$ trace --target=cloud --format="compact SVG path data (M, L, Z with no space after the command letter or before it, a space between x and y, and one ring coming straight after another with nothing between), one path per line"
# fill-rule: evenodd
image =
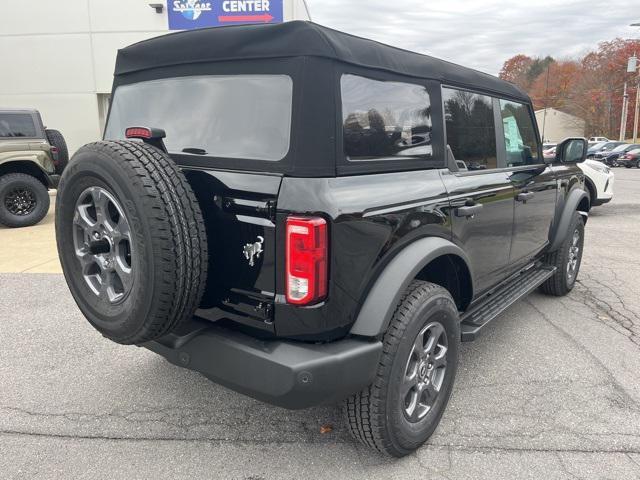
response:
M315 22L357 35L370 38L399 47L427 54L496 75L505 60L518 53L534 56L550 55L556 58L578 57L595 48L599 42L619 38L640 38L640 28L628 27L630 23L640 21L640 10L633 0L609 0L606 4L593 0L539 0L535 1L459 0L438 1L422 0L307 0L312 18Z

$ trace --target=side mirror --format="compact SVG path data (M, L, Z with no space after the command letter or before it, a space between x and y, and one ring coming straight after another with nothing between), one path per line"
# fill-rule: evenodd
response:
M586 158L588 146L588 142L585 138L575 137L570 137L565 139L557 145L555 161L562 163L578 163L583 162Z

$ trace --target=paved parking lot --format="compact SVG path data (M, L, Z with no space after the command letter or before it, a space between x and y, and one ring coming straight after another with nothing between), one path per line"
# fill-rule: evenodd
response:
M560 299L534 294L499 317L476 342L461 346L461 366L452 400L437 431L428 444L413 455L401 460L385 459L350 441L337 406L293 412L261 404L171 365L144 349L118 346L101 338L80 315L60 274L0 273L0 321L2 325L0 356L0 477L111 478L228 478L232 479L317 478L543 478L547 479L592 478L631 479L640 476L640 170L617 169L615 201L593 211L587 227L586 249L578 284L570 296ZM0 271L34 270L28 229L20 241L11 240L16 232L0 229ZM7 245L20 245L23 261ZM332 425L330 433L320 433L320 426ZM51 229L49 216L40 234ZM39 244L35 248L51 249L50 245Z

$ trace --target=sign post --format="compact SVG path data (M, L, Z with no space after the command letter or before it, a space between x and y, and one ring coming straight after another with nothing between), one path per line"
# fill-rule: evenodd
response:
M167 0L168 21L170 30L182 30L238 24L283 23L283 0Z

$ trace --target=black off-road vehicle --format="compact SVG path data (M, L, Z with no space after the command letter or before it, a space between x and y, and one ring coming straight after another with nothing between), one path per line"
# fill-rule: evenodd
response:
M515 301L537 288L559 296L571 291L579 269L589 204L578 163L586 157L586 139L569 139L558 145L556 159L545 162L530 100L517 86L469 69L304 22L276 25L238 26L181 32L138 43L119 51L105 140L81 147L61 179L56 225L59 252L67 283L82 312L96 329L115 342L142 346L230 388L283 407L300 408L343 400L348 424L356 439L385 453L402 457L421 445L434 431L448 401L456 372L459 341L472 340L486 324Z

